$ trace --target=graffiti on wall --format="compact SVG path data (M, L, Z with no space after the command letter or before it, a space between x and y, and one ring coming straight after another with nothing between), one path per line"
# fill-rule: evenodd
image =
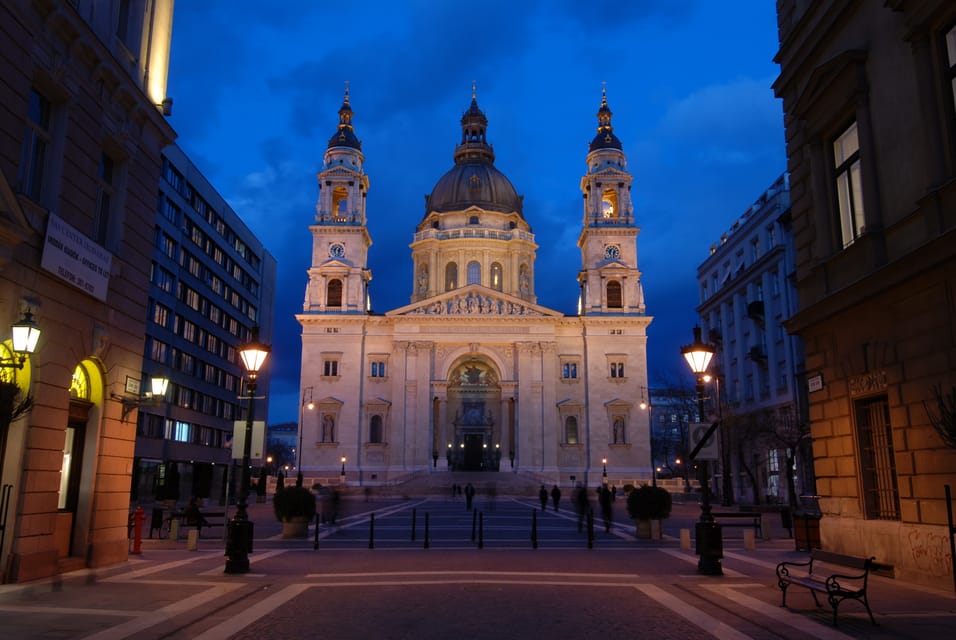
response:
M952 571L952 559L948 535L929 532L923 529L911 529L907 535L907 539L910 554L915 565L922 571L935 576L949 576Z

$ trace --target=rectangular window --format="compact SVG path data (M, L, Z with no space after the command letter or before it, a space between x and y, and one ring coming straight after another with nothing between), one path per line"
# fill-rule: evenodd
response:
M100 165L97 178L98 195L93 230L93 240L103 246L107 245L109 232L113 224L114 181L115 175L114 160L105 153L101 153Z
M150 355L152 360L161 363L165 363L168 355L168 345L160 341L153 339L151 346Z
M170 312L169 308L157 302L158 303L154 303L153 316L153 322L159 326L166 328L168 324Z
M864 511L867 519L900 520L900 507L892 432L887 396L881 396L855 402L855 408L860 456L860 470L863 489Z
M329 377L333 377L338 376L338 361L334 360L324 360L323 375Z
M26 127L21 154L20 164L19 187L22 193L33 200L39 202L45 185L44 180L47 169L47 159L48 151L51 141L51 106L49 101L33 88L29 97Z
M945 37L949 79L953 100L954 106L956 106L956 26L954 26L947 31Z
M624 378L624 362L610 362L610 378Z
M836 178L836 187L840 218L841 235L844 248L849 246L864 232L864 206L862 192L861 166L857 125L854 121L833 143L834 162Z
M759 237L756 237L751 240L751 249L750 247L751 261L752 263L758 260L760 256L760 252Z
M766 228L767 234L767 239L768 249L773 249L777 244L776 233L776 229L774 225L771 225Z
M573 362L567 362L562 365L562 378L567 379L577 379L577 363Z
M371 377L386 377L386 363L383 361L372 361L371 364Z

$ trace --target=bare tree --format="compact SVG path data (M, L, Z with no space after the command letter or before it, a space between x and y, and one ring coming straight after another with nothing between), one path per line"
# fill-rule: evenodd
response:
M933 396L933 403L929 404L925 400L923 404L932 425L946 445L952 448L956 448L956 386L951 387L948 393L943 392L942 386L936 386L932 388Z

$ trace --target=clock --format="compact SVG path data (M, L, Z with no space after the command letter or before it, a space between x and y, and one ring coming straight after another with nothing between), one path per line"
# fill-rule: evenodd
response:
M341 243L335 243L330 246L329 251L329 255L334 258L342 258L345 254L345 248Z
M620 256L620 248L616 245L607 245L605 249L605 259L618 259Z

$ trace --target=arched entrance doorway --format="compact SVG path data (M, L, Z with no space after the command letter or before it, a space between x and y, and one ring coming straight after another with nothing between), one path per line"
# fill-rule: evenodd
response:
M453 434L452 449L454 453L449 458L452 470L480 471L497 471L500 465L501 449L501 391L498 374L494 366L479 357L469 356L452 368L448 383L449 431Z

